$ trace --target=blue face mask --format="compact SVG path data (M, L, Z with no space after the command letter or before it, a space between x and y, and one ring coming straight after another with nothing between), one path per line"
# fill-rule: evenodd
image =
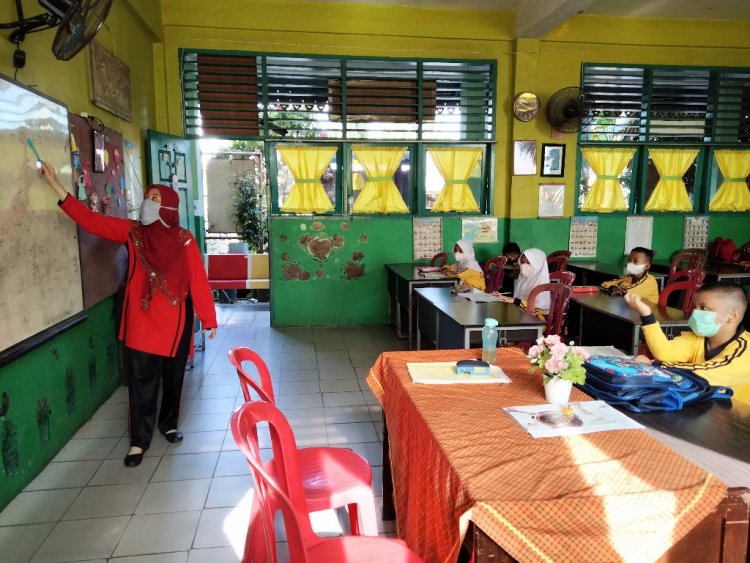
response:
M717 314L715 311L711 311L695 309L692 313L688 321L688 323L693 332L699 336L704 337L713 337L719 330L720 326L717 322Z

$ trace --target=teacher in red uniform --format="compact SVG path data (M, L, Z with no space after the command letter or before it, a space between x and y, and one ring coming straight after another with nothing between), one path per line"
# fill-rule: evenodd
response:
M61 209L85 230L104 239L127 244L129 260L119 338L125 342L129 372L129 419L130 449L124 461L129 468L139 465L150 444L155 425L170 443L180 442L184 437L176 430L186 361L193 352L193 326L194 311L214 339L217 325L214 304L200 252L192 234L179 226L179 197L176 191L164 185L148 185L138 222L94 213L68 193L57 180L54 168L44 161L39 172L58 196ZM157 405L160 381L164 387L157 423Z

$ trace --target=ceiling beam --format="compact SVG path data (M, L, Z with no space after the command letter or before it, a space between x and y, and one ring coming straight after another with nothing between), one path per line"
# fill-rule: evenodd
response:
M552 31L589 6L595 0L518 0L516 11L516 38L540 38Z

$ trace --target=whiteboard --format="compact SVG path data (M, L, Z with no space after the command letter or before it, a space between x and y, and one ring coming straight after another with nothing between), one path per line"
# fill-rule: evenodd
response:
M77 232L75 223L59 210L55 194L37 174L35 156L27 143L31 138L41 157L53 165L63 186L71 186L71 173L68 116L66 107L0 76L0 200L0 352L81 312L83 308Z

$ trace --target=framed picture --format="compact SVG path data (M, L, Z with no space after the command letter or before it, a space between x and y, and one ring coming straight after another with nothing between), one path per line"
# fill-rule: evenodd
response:
M539 189L538 218L556 218L563 217L564 203L564 194L565 188L564 184L540 184Z
M159 167L159 177L160 181L167 182L171 182L172 172L171 151L159 149L158 153Z
M92 130L93 140L93 148L94 152L93 157L93 168L94 172L103 172L106 170L105 153L105 136L103 132Z
M513 175L536 175L537 171L536 154L536 141L532 140L522 140L518 141L514 141L514 152Z
M186 157L185 153L175 152L175 172L177 176L178 181L182 183L187 183L186 161Z
M564 174L565 145L561 144L542 144L542 169L541 176L548 177L562 177Z

